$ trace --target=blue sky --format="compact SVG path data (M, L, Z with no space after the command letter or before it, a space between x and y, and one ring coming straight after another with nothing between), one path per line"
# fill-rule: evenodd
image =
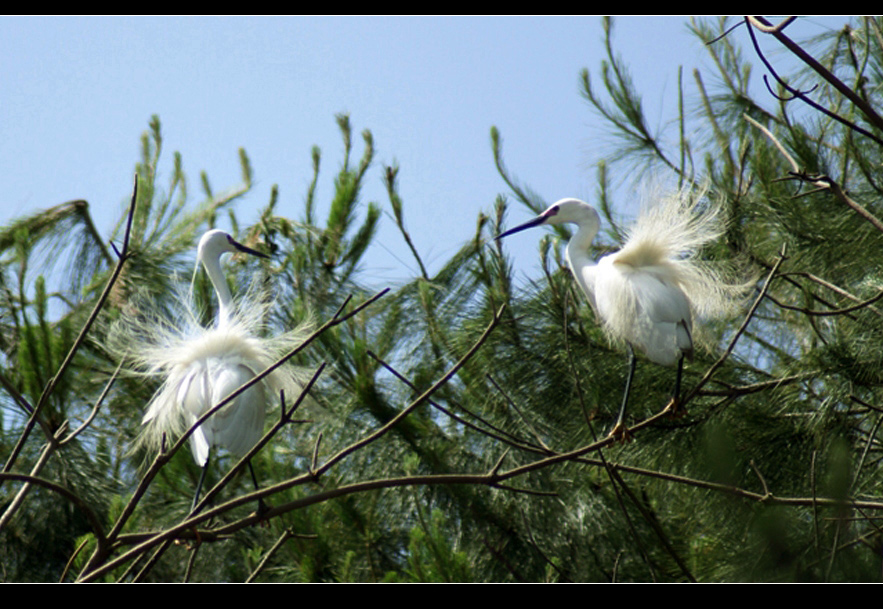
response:
M153 113L162 119L165 155L160 170L167 179L173 151L181 152L194 204L200 199L199 172L205 169L216 191L239 184L238 147L246 148L254 169L256 188L236 207L241 222L248 223L268 200L272 184L280 185L280 213L299 219L310 174L310 149L315 144L324 152L319 201L328 201L342 148L334 114L348 112L355 130L371 129L377 152L364 197L389 208L381 180L381 164L397 161L407 226L430 271L437 270L473 233L478 212L491 210L497 194L509 194L493 166L489 133L494 124L502 133L507 167L549 202L568 195L593 201L596 162L606 153L604 129L577 91L580 69L596 72L603 55L600 17L378 17L168 18L120 17L0 17L0 159L4 188L0 222L79 197L90 203L99 228L107 234L129 195L141 135ZM679 65L687 76L708 59L682 17L626 17L616 19L615 42L660 129L673 115ZM379 241L363 268L362 279L378 288L415 275L417 270L390 217L383 219ZM522 238L506 246L522 252L516 258L520 267L537 265L535 239ZM509 225L528 219L524 208L511 208ZM821 33L820 20L809 20L802 32Z

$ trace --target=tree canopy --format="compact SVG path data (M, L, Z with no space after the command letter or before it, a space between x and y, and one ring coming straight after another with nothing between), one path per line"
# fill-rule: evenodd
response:
M621 245L630 209L618 183L636 187L651 178L676 187L699 184L727 210L727 230L700 255L737 266L756 281L746 302L724 320L698 320L705 346L684 369L685 417L666 415L674 370L641 360L632 390L629 443L605 435L617 413L628 365L623 347L608 339L563 261L568 228L537 230L540 276L521 283L500 235L513 205L539 213L550 204L530 189L530 169L506 167L501 132L491 127L490 144L502 193L476 214L474 235L436 273L429 273L405 227L409 210L399 193L399 166L376 166L372 132L357 133L348 114L335 116L344 145L330 202L315 200L323 153L312 149L313 172L297 218L282 214L277 189L255 217L241 217L236 206L252 186L249 156L241 149L242 183L218 192L202 174L200 196L191 192L180 155L174 154L172 176L161 180L162 126L153 116L141 140L133 187L112 234L99 233L86 200L68 201L0 227L0 579L11 581L520 582L828 582L879 581L883 567L883 537L879 530L883 396L883 188L880 170L883 147L883 35L881 18L860 18L816 41L794 41L787 34L792 21L749 18L690 21L717 71L680 75L674 138L652 131L625 61L617 54L614 21L604 19L607 57L579 76L588 110L603 118L616 145L598 169L596 206L605 224L592 252L594 259ZM204 507L193 515L189 508L199 473L183 438L168 437L158 455L136 448L141 416L162 379L133 374L107 342L115 320L132 315L172 316L178 294L189 293L209 324L217 306L206 274L193 272L194 247L201 234L225 221L238 240L271 255L268 259L234 257L224 266L235 293L258 281L271 295L266 332L282 332L310 321L310 333L278 363L303 370L304 391L269 404L265 438L249 458L259 478L255 489L244 460L221 453L209 469ZM421 273L400 285L377 287L359 272L387 205ZM362 186L378 178L386 185L387 202L364 201ZM797 60L786 69L763 50L762 40ZM765 88L749 89L758 68Z

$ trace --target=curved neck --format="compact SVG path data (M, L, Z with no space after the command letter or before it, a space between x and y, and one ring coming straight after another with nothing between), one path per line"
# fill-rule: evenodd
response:
M567 258L573 271L575 266L590 265L596 264L589 254L589 250L599 228L595 223L589 222L589 223L578 225L578 230L571 238L568 243L565 250Z
M595 222L580 226L577 232L568 243L565 250L565 256L573 276L585 295L592 310L597 314L597 306L595 298L595 275L597 268L597 263L589 256L589 250L592 242L598 231L598 227Z
M227 284L220 265L220 256L216 257L211 257L207 260L203 259L202 262L205 269L216 292L219 301L218 326L223 326L227 324L230 318L232 306L232 295Z

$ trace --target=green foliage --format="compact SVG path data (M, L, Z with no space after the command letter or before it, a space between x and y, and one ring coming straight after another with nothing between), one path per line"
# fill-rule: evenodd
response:
M517 283L503 244L491 239L502 231L512 202L539 213L548 203L506 167L500 130L491 128L491 151L505 192L477 213L474 236L433 274L407 232L398 165L375 170L373 135L364 129L358 149L349 115L335 117L344 145L329 201L316 200L324 160L319 148L311 148L312 172L300 218L279 214L291 196L275 188L255 218L239 218L235 204L251 193L251 162L241 149L242 183L220 192L201 174L201 200L194 201L178 153L164 179L161 122L153 116L143 137L134 193L108 240L95 229L86 201L68 202L0 227L0 456L0 578L7 581L380 581L395 582L576 581L873 581L880 577L881 443L883 212L877 171L881 158L881 21L869 17L824 39L793 48L783 29L757 29L761 22L695 21L689 27L705 44L717 72L680 79L675 139L650 131L639 88L615 46L613 21L604 19L606 57L596 72L582 71L582 94L616 137L617 147L598 165L596 202L606 229L594 247L598 256L622 243L629 209L613 184L654 174L671 183L705 182L732 217L726 234L703 255L748 266L757 274L756 303L731 319L699 323L712 345L685 368L688 415L677 420L658 416L669 400L673 371L640 361L630 416L635 442L620 445L602 436L616 414L626 370L626 357L605 337L562 261L567 228L537 234L541 273L524 286ZM173 437L159 457L130 452L142 413L160 380L129 375L105 346L106 330L116 317L130 314L145 291L158 314L171 314L177 294L191 290L209 323L216 307L210 283L193 269L193 244L224 214L240 241L271 254L270 260L231 259L226 270L235 292L255 281L272 287L271 332L312 320L316 331L289 361L317 374L307 396L281 396L268 415L269 442L251 459L268 512L253 513L258 498L247 470L223 453L212 461L206 488L217 485L209 512L187 515L199 470ZM362 197L366 180L383 180L394 221L420 270L413 279L379 294L360 270L381 222L381 204ZM752 93L753 57L765 62L760 71L779 70L752 42L759 37L820 60Z

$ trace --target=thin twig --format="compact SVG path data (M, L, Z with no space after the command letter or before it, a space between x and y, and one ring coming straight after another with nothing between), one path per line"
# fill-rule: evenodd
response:
M803 93L791 87L777 74L760 49L754 34L754 29L768 33L774 37L814 71L854 104L877 129L883 130L883 119L866 100L861 97L797 44L785 35L781 28L775 28L761 16L746 16L746 21L749 25L748 32L758 56L777 81L790 93L815 109L836 120L851 129L866 136L883 146L883 139L851 122L815 102Z
M74 357L84 342L87 335L104 305L121 273L129 254L128 247L131 227L136 205L138 188L138 179L136 175L128 214L128 218L122 253L113 272L97 302L59 368L44 388L39 400L7 461L2 471L9 472L16 461L36 422L62 377L72 362Z
M293 537L293 532L289 529L285 529L278 539L268 551L264 555L259 563L245 581L245 583L250 583L254 581L259 574L263 571L269 560L282 546L287 540Z
M10 473L35 425L38 421L43 426L41 415L55 389L81 347L120 275L128 257L129 235L137 201L138 179L136 175L130 203L123 251L111 276L88 318L56 373L45 386L37 404L32 410L25 426L2 471ZM17 494L17 498L9 505L0 518L0 529L4 528L21 505L30 487L26 483ZM56 432L61 430L47 430L48 449L43 453L42 466L58 444L60 436ZM73 435L77 434L92 420L91 416ZM92 415L97 411L97 403Z
M786 260L784 249L770 271L757 297L745 317L742 323L730 341L724 352L720 357L706 372L700 381L693 387L684 400L685 403L689 402L699 391L704 385L708 383L716 372L726 361L734 349L737 341L744 333L766 294L781 265Z
M519 439L508 432L499 428L480 416L460 406L458 406L485 426L489 427L492 431L487 430L458 415L431 399L427 399L429 404L456 422L479 433L517 447L531 446L530 444ZM366 353L402 382L415 392L419 391L417 387L399 372L373 352L370 350ZM497 386L493 379L488 376L492 383Z

